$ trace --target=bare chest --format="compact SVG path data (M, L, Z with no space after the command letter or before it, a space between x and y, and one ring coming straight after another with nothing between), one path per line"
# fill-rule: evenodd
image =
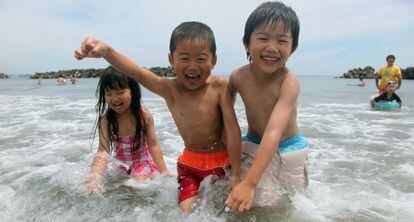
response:
M120 136L124 136L135 135L136 131L136 121L131 118L118 118L118 135Z
M220 120L221 114L219 103L219 96L214 93L205 93L207 94L195 95L182 95L176 96L174 103L167 104L172 114L174 120L176 124L179 128L187 128L192 127L195 131L199 127L203 127L205 128L209 126L214 125Z
M253 84L246 84L239 92L242 98L248 112L268 113L269 116L278 100L280 94L279 91L279 87L272 86L268 85L260 86Z

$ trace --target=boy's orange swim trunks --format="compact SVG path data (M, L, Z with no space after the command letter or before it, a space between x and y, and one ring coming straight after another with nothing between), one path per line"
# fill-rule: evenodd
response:
M200 153L192 152L186 149L185 148L183 154L178 158L177 167L179 188L178 189L178 201L179 203L198 194L200 184L203 179L210 175L216 175L217 177L221 177L225 175L225 169L230 169L230 164L228 156L227 150L211 153Z

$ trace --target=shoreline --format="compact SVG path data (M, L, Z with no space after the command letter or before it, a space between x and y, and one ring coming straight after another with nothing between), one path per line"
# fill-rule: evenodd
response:
M40 75L43 79L55 79L61 77L67 78L71 78L73 75L77 78L99 78L101 74L105 69L105 68L98 69L92 68L88 69L77 69L63 70L47 72L36 72L35 74L29 75L30 80L31 79L38 79ZM148 69L153 72L158 76L165 77L175 77L175 74L171 67L152 67Z

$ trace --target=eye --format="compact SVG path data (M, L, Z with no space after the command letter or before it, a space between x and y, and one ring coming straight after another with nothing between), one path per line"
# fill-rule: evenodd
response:
M206 58L198 58L198 61L200 62L204 62L208 59Z
M267 38L263 37L259 37L258 40L263 41L267 41Z
M183 61L188 61L190 59L187 57L180 57L180 60Z

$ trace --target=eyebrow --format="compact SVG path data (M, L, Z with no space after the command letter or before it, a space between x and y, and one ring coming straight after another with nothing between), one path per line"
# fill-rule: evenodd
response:
M286 37L290 38L292 36L285 34L281 34L283 35L277 35L280 37Z
M278 37L289 37L289 38L292 36L285 34L279 34ZM267 35L271 35L269 33L263 32L257 32L257 34Z
M178 56L190 56L190 53L184 52L179 52ZM204 56L208 56L208 53L201 52L203 53L197 53L196 55L198 56L203 55Z

